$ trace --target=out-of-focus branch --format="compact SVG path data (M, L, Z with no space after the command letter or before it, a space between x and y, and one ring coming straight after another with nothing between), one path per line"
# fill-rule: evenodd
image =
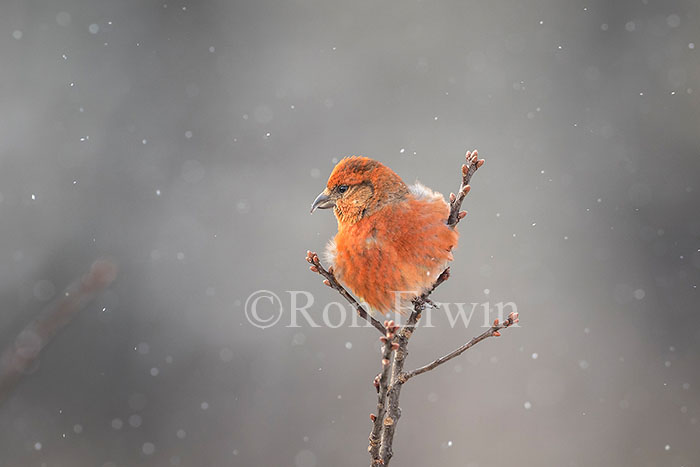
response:
M92 264L89 272L69 286L62 295L44 310L18 334L14 340L4 351L0 357L0 403L7 399L16 385L39 356L42 349L49 344L59 331L74 319L81 310L102 291L112 283L116 277L117 271L116 265L109 259L101 259Z
M380 333L385 334L387 333L387 329L377 320L369 314L341 284L336 279L332 268L326 270L321 264L317 254L308 250L307 253L306 260L311 264L310 269L311 271L316 272L325 278L324 284L338 291L356 310L359 316L371 323Z

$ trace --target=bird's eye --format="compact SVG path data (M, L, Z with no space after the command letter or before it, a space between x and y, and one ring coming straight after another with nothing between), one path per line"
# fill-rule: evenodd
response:
M340 185L338 188L338 192L342 194L346 192L348 188L348 186L346 185Z

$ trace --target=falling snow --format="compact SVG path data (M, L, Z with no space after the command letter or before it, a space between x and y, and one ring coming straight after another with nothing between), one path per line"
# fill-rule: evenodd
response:
M0 269L8 288L7 321L17 324L73 297L91 263L104 255L118 259L120 275L50 344L22 383L36 397L36 408L18 395L8 402L10 428L0 446L10 459L36 455L36 465L97 439L120 448L102 450L93 463L105 467L142 464L187 465L186 453L206 437L201 428L219 420L226 435L209 446L221 454L270 465L270 458L248 449L260 426L237 427L265 413L264 404L328 404L314 425L301 417L278 463L304 467L326 466L346 443L337 437L359 414L356 382L365 380L379 344L360 329L255 329L245 320L246 297L256 289L270 289L283 296L294 288L311 291L316 301L308 312L316 314L332 295L304 272L294 255L308 248L322 249L337 227L332 213L307 214L309 204L341 157L360 153L390 164L405 180L417 178L447 194L455 182L453 151L474 143L487 159L487 171L474 177L474 189L465 202L475 219L460 225L460 243L444 300L516 301L523 317L523 328L451 361L436 377L455 385L430 384L414 394L426 407L402 401L407 423L450 405L456 414L469 405L452 397L454 388L475 379L516 417L509 421L525 445L552 420L576 421L561 433L587 433L592 447L611 442L598 427L615 424L620 438L654 439L653 425L636 423L639 414L652 413L667 432L645 454L650 465L698 465L688 442L698 428L697 389L693 375L698 335L691 325L700 282L700 225L692 210L698 203L695 139L698 103L697 68L698 19L688 4L641 1L612 11L595 4L518 10L520 21L511 24L500 15L480 15L486 35L464 27L463 11L449 6L439 15L407 9L399 24L380 8L360 40L351 34L355 5L311 20L281 4L272 17L260 6L203 9L197 2L160 3L156 19L144 4L128 9L116 2L83 11L65 3L48 12L5 10L6 108L0 212L4 217L6 267ZM441 327L441 309L431 316L435 328L422 331L425 345L477 334L481 316L465 331ZM446 431L426 444L428 449L464 449ZM437 356L416 347L409 358L417 366ZM78 379L62 378L54 365L71 361ZM569 390L575 387L613 387L611 394ZM596 450L582 451L580 465L594 465ZM486 373L517 376L501 387ZM281 366L286 384L267 386ZM80 404L86 400L99 409L88 414ZM551 332L565 318L570 331ZM460 462L477 467L478 453ZM265 32L252 41L248 29ZM61 389L42 397L42 388ZM251 28L230 27L232 19Z

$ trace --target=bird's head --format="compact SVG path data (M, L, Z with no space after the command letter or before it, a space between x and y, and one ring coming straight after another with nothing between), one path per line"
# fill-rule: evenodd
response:
M365 157L353 156L341 160L332 171L325 189L320 193L311 206L311 213L316 209L325 209L334 208L334 212L340 223L348 223L352 224L380 209L388 204L404 199L408 192L406 185L397 174L387 167L376 161Z

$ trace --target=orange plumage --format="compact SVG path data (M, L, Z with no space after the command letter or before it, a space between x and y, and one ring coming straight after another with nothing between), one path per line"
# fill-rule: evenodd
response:
M341 160L331 173L326 188L315 200L311 210L333 208L338 224L338 233L328 246L326 253L338 280L375 311L382 313L397 311L409 301L429 289L452 258L451 250L457 245L458 232L446 224L449 213L449 207L442 195L419 184L407 186L396 173L382 164L369 158L354 156Z

